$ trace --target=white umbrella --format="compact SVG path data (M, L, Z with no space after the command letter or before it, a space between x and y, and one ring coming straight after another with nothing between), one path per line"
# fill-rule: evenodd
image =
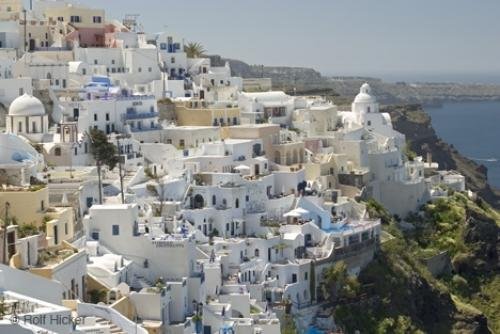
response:
M299 207L284 214L284 217L301 217L304 215L309 213L309 211Z
M246 170L250 170L250 167L242 164L243 165L239 165L234 168L234 169L239 171Z

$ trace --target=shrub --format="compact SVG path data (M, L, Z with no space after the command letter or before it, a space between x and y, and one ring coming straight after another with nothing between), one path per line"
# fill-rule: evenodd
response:
M461 276L457 274L455 274L454 276L453 274L452 280L451 282L454 289L455 289L462 294L463 294L467 293L468 287L468 281L464 278Z
M453 257L452 262L452 266L455 272L459 274L461 274L465 273L469 271L473 268L473 258L470 254L464 253L458 253Z

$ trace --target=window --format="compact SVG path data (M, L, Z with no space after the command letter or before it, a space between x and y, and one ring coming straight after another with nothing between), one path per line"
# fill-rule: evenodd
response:
M297 276L294 272L294 274L292 274L292 282L295 283L297 282Z
M255 257L259 257L259 249L255 249L254 253Z
M54 151L55 156L61 156L61 149L60 147L56 147Z
M32 124L32 132L35 133L37 132L36 122L33 121Z
M98 115L96 114L94 114L94 121L98 121Z
M171 63L174 64L175 62L175 57L171 57Z
M93 16L93 23L101 23L102 21L102 17L100 16Z
M64 21L64 17L61 16L57 18L58 21L63 22Z
M70 18L70 22L75 23L80 23L81 21L81 17L79 16L71 16Z
M94 64L97 65L98 64L98 60L96 59L94 59Z
M74 155L76 156L78 154L77 147L75 147L74 150Z
M239 208L239 199L236 199L235 202L235 208Z
M86 69L84 69L86 68L82 69L82 74L85 75L86 75Z
M216 197L214 194L212 197L212 205L216 205Z
M371 126L371 121L369 121L371 120L367 121L367 125L370 126Z
M111 64L115 64L115 60L113 60L115 59L111 60Z
M150 66L148 69L148 72L152 72L152 68Z
M112 235L114 236L118 236L119 234L119 225L112 225Z
M142 72L142 68L140 66L138 69L139 74L140 73Z

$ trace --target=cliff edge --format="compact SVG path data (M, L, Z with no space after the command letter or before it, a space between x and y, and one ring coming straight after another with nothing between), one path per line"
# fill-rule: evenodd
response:
M420 105L391 105L382 107L381 112L388 112L391 116L395 130L405 134L410 147L414 151L419 155L426 157L429 151L432 155L432 160L439 163L439 169L455 170L466 176L466 184L469 189L475 192L488 203L497 209L500 209L500 191L492 188L488 183L487 176L487 168L463 156L455 148L438 137L432 126L430 116L422 109Z

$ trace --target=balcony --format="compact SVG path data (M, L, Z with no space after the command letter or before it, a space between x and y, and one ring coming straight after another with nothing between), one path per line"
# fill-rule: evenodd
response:
M131 132L139 132L152 131L161 129L161 126L159 125L153 125L155 126L144 127L146 126L140 127L131 127Z
M142 119L155 118L159 116L159 113L157 112L138 112L134 110L128 110L124 116L123 116L125 120L131 120Z

